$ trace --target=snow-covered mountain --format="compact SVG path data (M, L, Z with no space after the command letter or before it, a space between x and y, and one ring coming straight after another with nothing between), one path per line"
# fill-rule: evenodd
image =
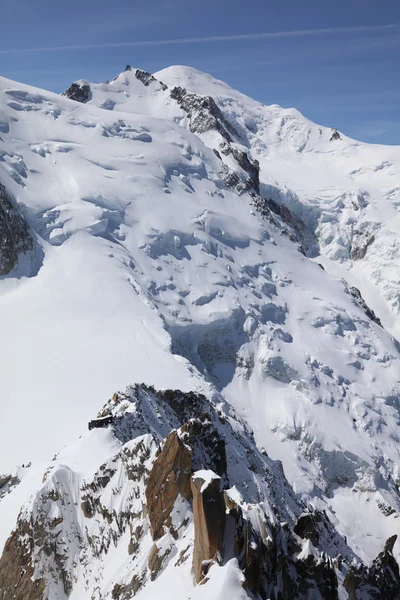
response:
M84 600L161 598L169 585L177 598L400 598L399 549L394 544L400 509L400 354L396 323L399 303L397 233L400 180L400 148L366 145L310 122L295 110L259 104L209 76L186 67L172 67L153 75L129 67L110 83L76 82L61 96L0 78L0 306L3 428L0 445L0 545L6 544L0 563L0 597L17 599ZM107 396L112 398L94 421Z

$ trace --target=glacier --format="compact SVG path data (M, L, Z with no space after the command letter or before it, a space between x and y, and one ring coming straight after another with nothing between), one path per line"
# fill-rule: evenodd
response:
M3 430L0 439L0 544L18 544L36 528L43 540L28 550L38 593L48 599L158 598L170 584L179 598L257 597L258 590L243 588L243 569L236 555L210 570L206 586L194 586L190 561L171 559L195 543L193 508L188 500L178 498L171 528L159 542L152 539L144 509L146 479L170 431L179 431L203 413L163 414L162 390L179 390L190 405L192 392L203 398L228 452L225 490L258 539L267 526L276 551L296 541L295 562L313 569L314 588L289 592L295 597L321 598L316 567L323 564L324 577L336 573L339 598L373 598L374 560L397 530L400 505L399 442L400 425L398 211L400 188L400 148L362 144L334 130L313 124L295 110L262 105L208 75L187 67L171 67L153 75L129 67L110 83L75 82L63 96L0 78L0 181L7 203L2 197L0 217L1 244L11 244L13 265L0 275L0 306ZM118 389L118 406L100 414L128 424L124 437L115 423L86 432L87 424ZM317 541L298 536L300 518L309 512L320 529ZM364 595L351 596L345 575L358 565ZM136 563L128 552L129 531L140 526L145 534L137 539ZM145 468L133 485L130 461L143 453ZM80 508L89 496L99 515L95 519ZM195 472L213 471L204 450ZM158 571L147 566L154 542L157 547ZM261 593L289 596L277 582ZM56 540L62 540L66 560L57 559ZM400 549L389 544L387 553L399 559ZM109 481L98 480L107 470Z

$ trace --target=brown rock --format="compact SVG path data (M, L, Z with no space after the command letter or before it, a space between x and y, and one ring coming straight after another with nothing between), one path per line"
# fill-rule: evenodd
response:
M152 536L155 541L164 534L163 526L169 524L169 518L179 493L185 500L190 500L190 477L192 461L191 451L180 439L175 430L167 436L162 450L156 460L150 473L146 488L146 498Z
M121 585L116 583L113 588L112 593L112 598L114 599L118 599L120 596L122 591L122 587Z
M19 521L17 530L13 532L7 541L0 561L0 598L18 600L43 600L45 591L44 579L39 579L33 580L34 568L32 564L32 554L34 546L33 538L33 534L28 523L20 523ZM21 541L25 538L26 542Z
M115 584L112 593L112 598L116 600L130 600L142 587L144 583L144 578L139 576L135 574L129 584L125 585L121 584Z
M92 499L88 496L86 496L81 503L81 508L86 518L91 518L94 516L95 512L95 507Z
M150 551L148 559L148 565L150 572L150 577L151 581L155 580L160 572L163 566L164 562L171 552L171 548L167 548L164 554L160 554L160 549L158 548L156 543L154 543Z
M211 563L216 560L219 561L223 553L223 545L225 525L225 506L223 493L220 490L220 478L211 471L205 471L194 475L192 479L193 509L195 536L194 542L193 567L196 583L202 581L206 574ZM207 474L213 475L212 479L207 478Z
M157 574L161 566L161 562L157 545L154 543L150 551L150 553L148 559L148 565L149 569L151 572L151 579L153 580Z

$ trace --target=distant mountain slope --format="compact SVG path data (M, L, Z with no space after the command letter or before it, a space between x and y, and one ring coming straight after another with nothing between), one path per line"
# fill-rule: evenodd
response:
M277 105L267 106L255 101L208 75L189 67L175 66L160 71L138 91L137 70L126 71L109 84L90 84L91 96L89 102L100 106L172 119L189 127L188 113L170 99L171 91L178 86L193 94L212 97L228 124L233 142L248 153L249 158L259 162L261 190L262 195L284 204L296 213L317 236L320 250L323 256L342 265L350 278L356 282L393 331L398 333L396 319L399 309L398 273L400 268L398 241L399 226L398 209L400 202L400 152L398 147L380 146L358 142L333 129L319 126L306 119L296 109L283 109ZM217 132L207 132L200 136L206 144L216 149L225 141ZM226 163L237 167L232 157L224 159ZM168 91L159 82L169 87Z

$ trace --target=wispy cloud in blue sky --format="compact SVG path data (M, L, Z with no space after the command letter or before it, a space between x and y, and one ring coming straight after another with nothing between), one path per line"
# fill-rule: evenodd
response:
M201 5L188 4L186 0L174 0L168 3L163 0L83 0L52 3L48 0L21 0L2 5L2 36L0 40L0 75L60 92L75 79L84 78L94 81L110 80L128 64L154 72L172 64L186 64L208 72L264 103L296 107L309 118L324 125L337 127L346 133L366 140L400 144L400 102L400 82L397 77L400 67L400 5L398 0L385 0L383 5L373 0L338 0L334 3L322 3L318 0L284 0L202 0ZM385 127L370 124L385 123Z
M397 30L400 32L400 24L395 23L386 25L345 27L313 29L267 32L234 34L230 35L210 36L185 38L129 41L110 42L56 46L45 46L18 48L0 49L0 54L12 54L38 52L41 53L49 52L105 49L177 45L198 44L268 40L287 38L297 38L326 35L349 34L362 33Z

